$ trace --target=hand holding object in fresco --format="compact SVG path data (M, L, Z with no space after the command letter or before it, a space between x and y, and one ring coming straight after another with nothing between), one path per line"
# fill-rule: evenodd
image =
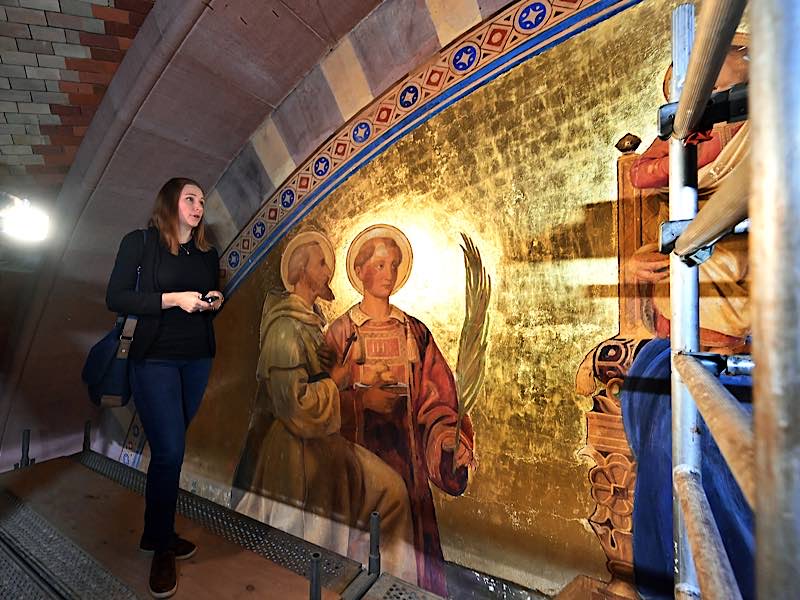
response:
M643 246L636 251L629 260L627 267L634 277L642 281L655 283L669 278L669 257L658 252L658 248L657 244L651 243Z
M447 452L456 454L453 463L453 471L466 466L477 468L477 463L471 450L463 444L456 442L455 434L451 431L443 435L441 443L441 452L431 454L428 458L428 469L430 473L438 473L440 468L442 452Z
M331 378L337 386L338 390L343 390L349 385L350 379L350 369L348 365L341 365L337 363L328 369L328 372Z
M337 360L336 350L332 348L328 345L323 343L317 349L317 355L320 361L321 367L329 374L331 378L336 384L338 389L341 390L348 386L350 379L350 367L346 364L340 364Z
M387 415L392 414L400 401L404 397L402 392L394 383L377 383L365 388L362 394L362 400L364 408L380 414Z

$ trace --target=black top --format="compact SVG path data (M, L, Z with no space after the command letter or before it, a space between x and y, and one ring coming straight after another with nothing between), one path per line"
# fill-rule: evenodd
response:
M197 291L201 293L219 289L218 254L213 248L206 252L199 251L192 241L180 248L178 256L174 256L161 244L158 230L152 227L147 230L146 244L142 229L129 232L122 240L107 289L106 302L109 309L118 313L139 316L130 351L131 359L156 358L190 358L213 357L215 353L215 342L212 322L214 311L187 313L178 307L161 310L161 293L176 291ZM138 293L135 289L137 269L141 264L141 274Z

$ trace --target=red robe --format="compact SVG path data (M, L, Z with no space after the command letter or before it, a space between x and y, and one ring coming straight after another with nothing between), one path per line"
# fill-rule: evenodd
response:
M634 163L631 168L631 182L634 187L644 189L666 187L669 183L669 141L656 138L647 149ZM697 144L698 158L698 170L716 159L722 150L741 127L742 123L718 125L708 132L699 132L692 135L687 143Z
M458 403L454 377L431 333L422 322L393 308L392 314L402 318L409 343L416 346L417 359L410 363L409 394L407 402L400 402L392 414L383 415L364 408L362 399L363 389L351 387L340 394L342 423L341 432L346 438L364 446L386 462L404 479L409 493L416 554L419 586L443 596L447 594L442 552L434 504L428 481L449 495L458 496L465 491L468 481L468 468L463 466L452 473L453 453L442 449L442 442L445 435L454 433L457 420ZM359 346L358 333L359 327L351 317L351 312L361 313L362 326L364 315L355 307L331 324L327 334L328 344L336 350L339 361L347 346L349 361L353 361L352 348ZM462 420L460 442L473 450L473 431L469 416ZM428 460L435 453L439 453L441 460L438 472L429 473Z

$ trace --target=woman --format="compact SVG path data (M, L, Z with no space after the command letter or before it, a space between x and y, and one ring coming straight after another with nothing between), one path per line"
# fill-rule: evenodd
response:
M140 550L154 552L149 579L150 593L157 598L167 598L177 590L175 559L187 559L197 551L195 545L173 532L180 473L184 455L186 430L198 409L208 381L215 344L212 317L224 302L219 288L217 251L206 241L204 225L204 197L201 187L191 179L173 178L163 185L157 197L148 229L131 231L122 239L108 286L106 300L109 310L139 317L129 355L131 362L133 398L150 445L151 457L147 475L145 518Z

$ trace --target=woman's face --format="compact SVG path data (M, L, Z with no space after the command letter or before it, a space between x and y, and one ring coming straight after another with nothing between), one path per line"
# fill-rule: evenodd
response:
M199 225L204 213L204 198L202 190L198 187L192 184L188 184L183 187L180 193L178 201L178 217L180 226L193 229Z

